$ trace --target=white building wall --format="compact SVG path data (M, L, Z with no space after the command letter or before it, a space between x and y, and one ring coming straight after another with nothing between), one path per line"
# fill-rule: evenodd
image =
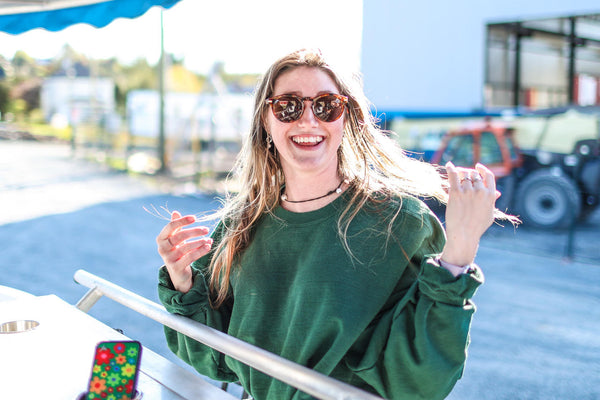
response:
M230 93L219 95L205 93L201 94L169 92L165 94L164 104L165 110L165 135L170 138L189 139L193 137L205 140L213 139L227 141L239 141L249 130L251 122L253 109L253 97L246 93ZM160 103L159 92L150 90L135 90L128 93L127 98L127 110L129 130L131 134L135 136L158 137L159 133Z
M379 112L398 110L467 112L483 107L486 27L487 23L599 13L600 7L598 0L455 0L451 1L443 0L410 1L406 0L363 0L363 34L361 58L361 66L367 95Z
M98 119L104 115L115 113L115 84L111 78L67 77L50 77L43 82L41 90L40 99L41 106L45 119L49 121L58 115L67 120L75 120L72 122L81 122L93 118Z

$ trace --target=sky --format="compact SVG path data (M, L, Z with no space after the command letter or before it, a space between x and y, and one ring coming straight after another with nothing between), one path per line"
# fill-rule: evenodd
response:
M327 0L282 1L278 0L224 0L216 1L194 0L184 0L163 12L165 51L183 59L186 67L198 73L208 73L215 62L224 62L226 73L262 73L278 57L296 49L306 47L320 47L334 63L351 71L359 71L362 24L362 0L347 0L343 2ZM18 49L37 59L48 59L58 55L66 42L78 52L97 59L117 57L121 62L128 64L139 58L145 58L151 63L156 63L160 54L160 8L155 7L137 19L119 19L100 29L83 24L78 24L58 32L49 32L39 28L19 35L0 34L0 54L10 59Z

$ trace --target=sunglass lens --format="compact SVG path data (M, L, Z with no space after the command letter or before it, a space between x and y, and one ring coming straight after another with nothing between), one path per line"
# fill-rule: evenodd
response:
M344 111L344 104L339 98L334 95L329 94L318 97L314 99L312 108L314 113L316 117L325 122L331 122L335 121L340 118Z
M292 97L285 96L280 98L273 101L272 106L272 110L274 114L277 119L283 122L291 122L295 121L299 119L302 113L302 100Z

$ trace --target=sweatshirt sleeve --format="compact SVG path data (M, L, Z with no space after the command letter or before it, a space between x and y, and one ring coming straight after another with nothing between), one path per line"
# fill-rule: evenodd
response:
M210 307L208 283L204 271L209 261L210 254L194 262L191 266L193 277L193 287L186 293L175 290L165 266L159 269L159 277L158 294L160 300L168 312L184 316L223 332L227 332L231 314L231 309L227 302L216 310ZM223 354L170 328L164 327L165 335L168 346L178 357L195 368L200 373L213 379L232 382L238 380L237 376L227 367Z
M436 260L445 242L445 234L439 220L428 211L418 217L411 214L407 215L401 223L401 231L405 236L410 235L411 239L403 241L403 249L411 264L417 267L417 276L410 285L401 285L394 297L399 299L395 304L379 314L353 346L346 359L348 365L355 373L359 380L358 385L367 385L388 399L442 399L446 397L462 374L467 352L470 325L475 306L470 300L479 285L483 283L483 275L478 267L474 266L465 273L455 277L447 270L439 266ZM411 266L403 265L408 272Z

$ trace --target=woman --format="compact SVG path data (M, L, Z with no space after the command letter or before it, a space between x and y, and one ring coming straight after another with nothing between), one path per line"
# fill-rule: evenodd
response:
M170 312L184 315L332 377L387 398L444 399L463 372L473 305L469 300L483 280L481 270L473 264L480 237L494 220L494 202L497 197L493 174L481 164L474 171L447 165L449 187L432 166L406 157L374 123L367 102L359 86L336 73L319 52L302 50L281 58L272 65L257 88L254 116L251 131L239 157L237 172L241 187L238 194L228 200L220 215L221 221L210 238L201 238L210 231L204 227L183 228L195 222L195 217L172 212L171 220L157 237L158 250L164 261L159 278L159 298ZM309 396L168 328L166 338L171 350L201 373L218 380L239 381L255 399L301 399ZM447 203L446 217L447 240L440 222L420 200L420 196L433 196Z

